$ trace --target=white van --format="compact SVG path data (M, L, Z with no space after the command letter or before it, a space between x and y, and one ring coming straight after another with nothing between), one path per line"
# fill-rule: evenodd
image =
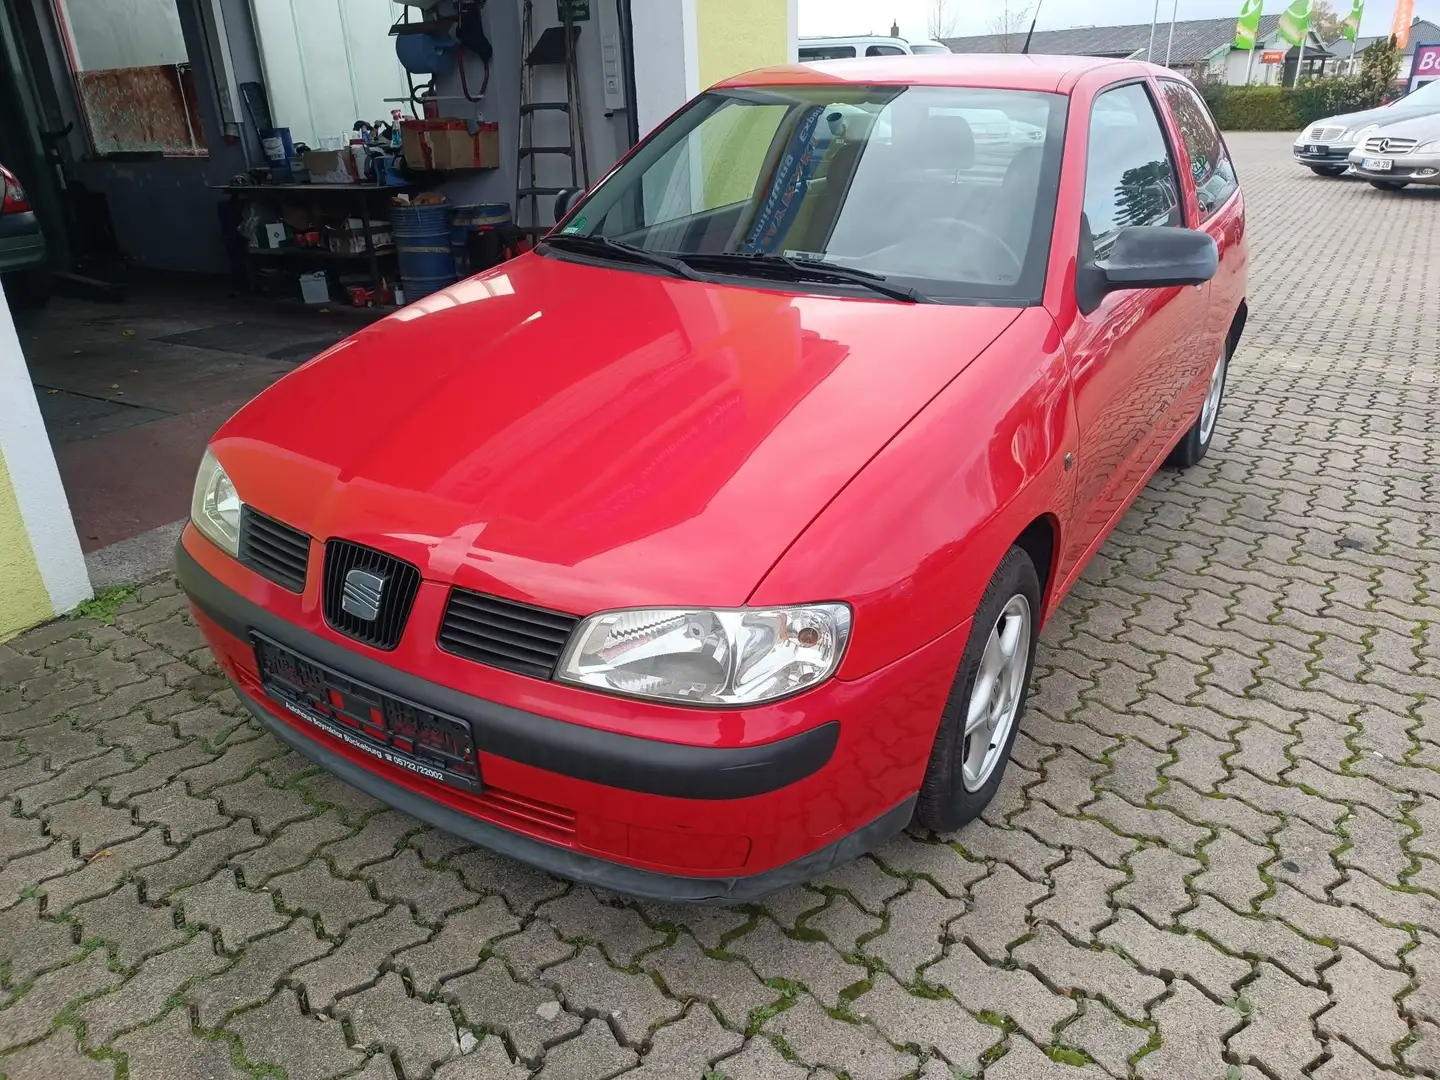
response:
M950 50L943 43L928 41L911 43L902 38L881 36L856 36L852 37L813 37L800 39L798 53L800 62L895 55L949 54Z

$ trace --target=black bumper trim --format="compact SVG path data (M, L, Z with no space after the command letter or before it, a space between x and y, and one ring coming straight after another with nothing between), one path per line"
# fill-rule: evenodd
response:
M868 824L834 842L792 862L755 875L714 878L685 877L641 869L580 853L519 834L447 807L360 766L292 728L232 683L238 696L256 718L280 740L317 765L373 797L436 828L474 844L563 878L641 899L698 904L724 904L758 900L780 890L812 880L886 842L909 823L917 796L913 795Z
M185 550L182 539L176 546L176 570L180 585L199 610L242 642L255 630L326 667L416 704L469 722L479 751L578 779L638 793L705 800L731 800L770 793L816 773L830 761L839 738L839 721L831 721L785 739L752 747L732 748L697 747L608 732L543 716L481 699L404 672L296 627L241 596L209 573Z

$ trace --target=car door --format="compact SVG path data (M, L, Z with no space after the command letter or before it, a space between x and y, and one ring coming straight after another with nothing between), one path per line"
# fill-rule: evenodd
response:
M1205 317L1207 287L1190 286L1112 292L1090 313L1075 312L1065 331L1079 435L1075 503L1066 561L1080 559L1102 537L1150 473L1170 415L1191 374L1196 346L1192 339ZM1105 88L1094 99L1090 113L1079 255L1103 264L1120 230L1131 225L1185 226L1187 222L1184 187L1167 130L1147 81L1140 79Z
M1222 137L1200 95L1187 83L1173 79L1160 79L1159 86L1188 161L1188 170L1195 189L1198 226L1215 240L1220 256L1218 272L1209 284L1206 323L1190 367L1191 382L1178 400L1174 425L1176 431L1188 428L1199 405L1235 314L1243 300L1246 255L1243 240L1244 216L1237 175Z

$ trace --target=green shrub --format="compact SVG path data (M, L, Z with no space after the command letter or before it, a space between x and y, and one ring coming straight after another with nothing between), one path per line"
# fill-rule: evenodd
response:
M1275 86L1227 86L1213 96L1209 104L1221 130L1244 131L1296 131L1304 125L1298 106L1298 94Z

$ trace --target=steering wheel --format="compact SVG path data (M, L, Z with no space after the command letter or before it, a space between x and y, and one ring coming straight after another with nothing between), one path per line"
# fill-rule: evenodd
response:
M942 229L953 231L958 230L977 237L986 242L1003 254L1013 266L1015 278L1019 278L1023 271L1023 259L1017 255L1005 240L977 223L958 218L938 218L934 223Z

